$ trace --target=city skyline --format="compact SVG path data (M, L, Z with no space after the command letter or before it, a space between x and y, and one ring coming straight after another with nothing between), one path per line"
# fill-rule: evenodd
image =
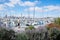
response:
M0 0L0 16L5 16L7 14L9 16L21 16L21 13L23 17L24 16L29 17L27 16L33 17L33 13L35 13L35 17L56 17L60 16L60 0ZM29 14L29 15L28 16L28 14Z

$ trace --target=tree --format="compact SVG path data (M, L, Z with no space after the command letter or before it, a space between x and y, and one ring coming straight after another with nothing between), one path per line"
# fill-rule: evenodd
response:
M60 18L56 18L54 21L54 23L58 24L59 26L60 24Z

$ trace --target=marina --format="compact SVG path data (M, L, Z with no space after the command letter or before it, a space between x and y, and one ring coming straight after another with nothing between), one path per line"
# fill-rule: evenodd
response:
M25 28L29 27L31 25L35 27L35 28L44 27L48 24L51 23L53 23L54 19L54 18L51 17L47 18L34 18L36 19L31 18L21 17L2 17L4 18L0 18L0 27L12 29L16 31L20 31L18 30L23 31L25 31Z

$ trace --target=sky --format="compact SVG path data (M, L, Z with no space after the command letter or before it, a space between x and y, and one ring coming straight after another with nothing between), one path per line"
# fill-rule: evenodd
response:
M22 16L27 17L33 17L33 15L36 15L34 17L38 18L43 17L59 17L60 15L60 0L0 0L0 16L5 16L7 14L9 16L19 16L17 17L21 16L22 13ZM34 13L35 13L36 14L34 14Z

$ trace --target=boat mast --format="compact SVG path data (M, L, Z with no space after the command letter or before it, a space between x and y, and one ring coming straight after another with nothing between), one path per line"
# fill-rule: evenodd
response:
M35 15L35 4L34 6L33 9L34 7L33 16L33 21L34 23Z

